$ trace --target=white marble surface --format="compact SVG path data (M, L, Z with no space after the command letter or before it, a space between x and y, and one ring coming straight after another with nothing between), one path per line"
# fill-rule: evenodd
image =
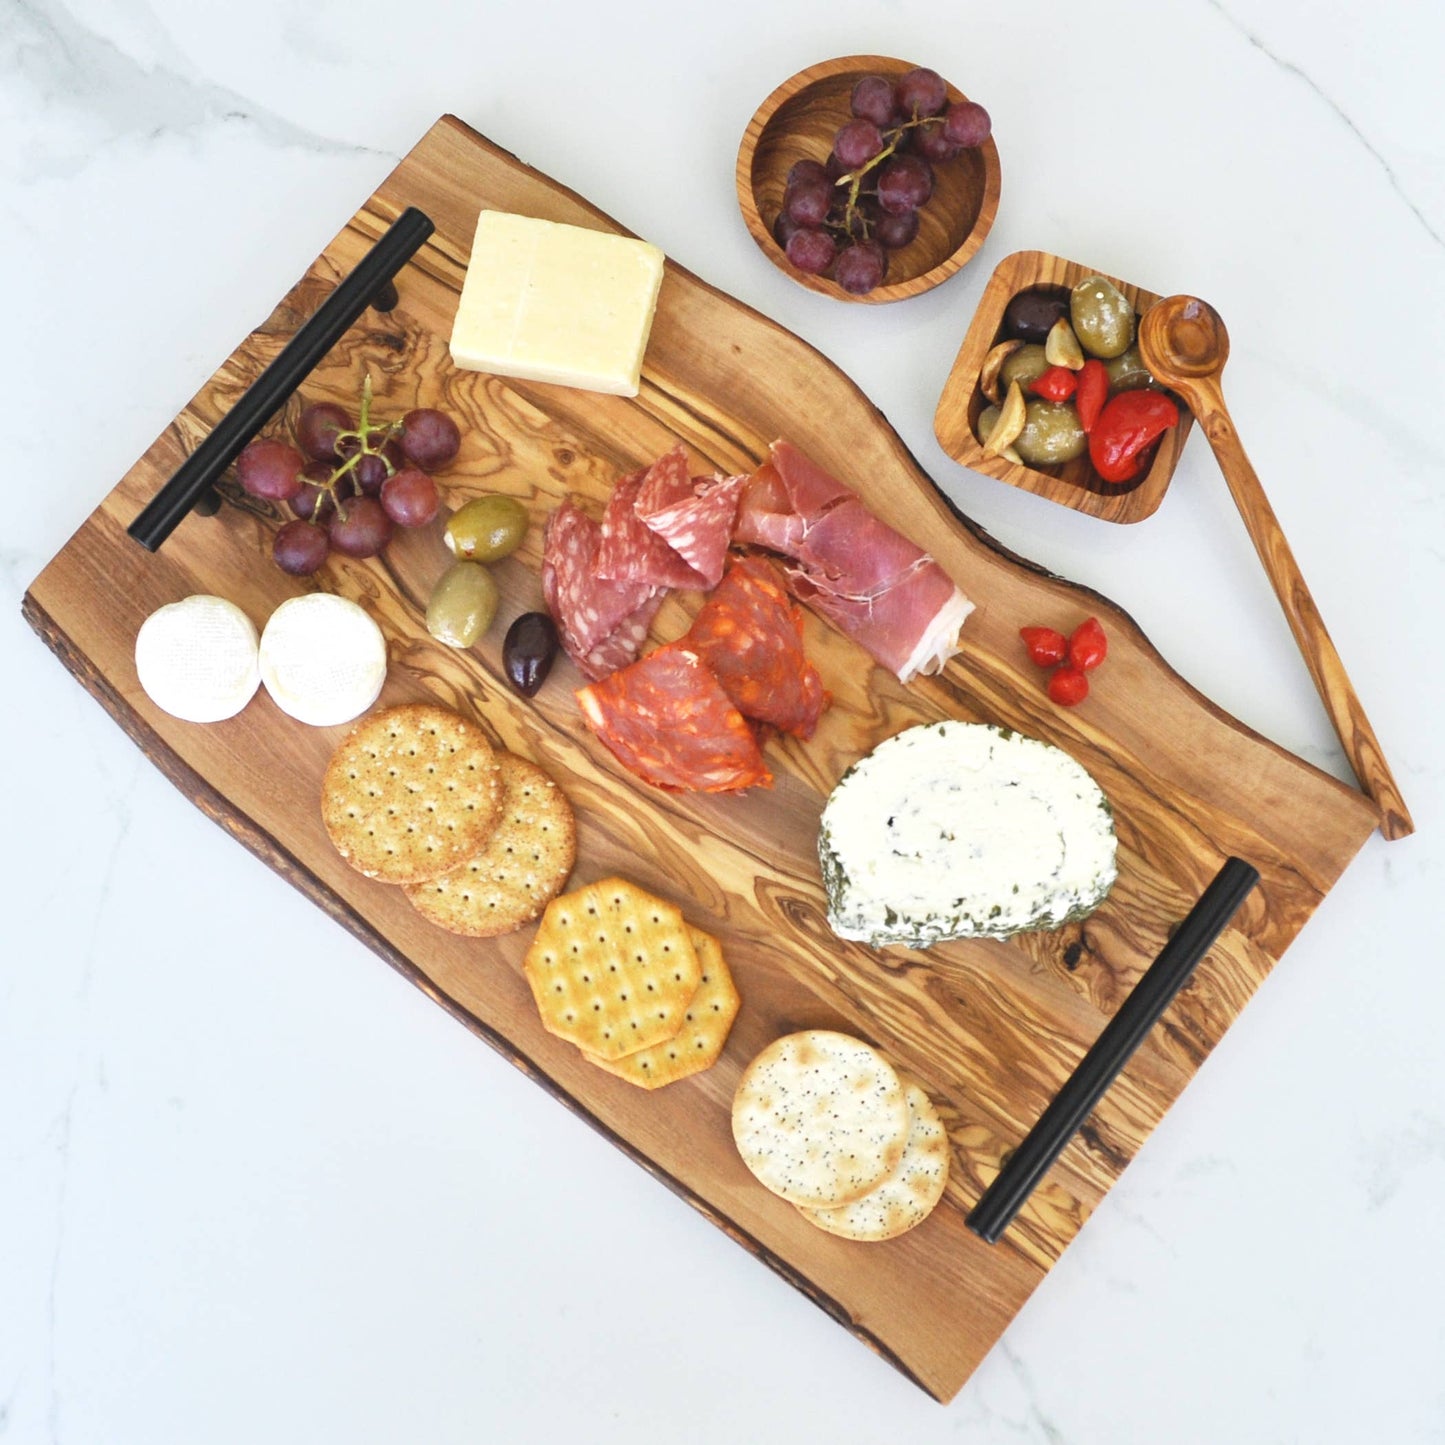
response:
M1445 568L1440 326L1445 312L1445 134L1436 73L1445 35L1439 4L1116 0L1023 6L846 0L692 6L261 0L231 7L174 0L8 0L0 9L0 246L5 282L6 519L0 544L7 825L0 843L0 1440L23 1442L359 1442L586 1439L1064 1442L1445 1440L1445 1061L1440 933ZM863 384L931 473L1002 542L1119 600L1189 680L1266 735L1341 775L1345 766L1216 469L1196 438L1157 517L1137 528L1109 527L961 470L933 442L932 407L989 269L1011 250L1034 246L1218 304L1235 340L1227 385L1238 423L1415 812L1419 835L1391 846L1374 837L1130 1170L953 1405L939 1408L483 1046L215 828L163 779L22 625L18 602L41 565L433 119L449 109L818 346ZM753 107L784 75L821 57L873 50L930 61L991 107L1006 172L1000 221L972 267L929 297L882 309L839 306L791 284L756 253L732 200L734 146Z

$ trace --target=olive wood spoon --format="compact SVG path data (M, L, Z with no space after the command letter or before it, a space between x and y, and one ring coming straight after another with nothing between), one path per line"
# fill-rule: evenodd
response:
M1137 340L1143 362L1155 379L1179 395L1192 411L1211 446L1346 755L1365 794L1377 805L1384 838L1398 839L1414 832L1414 825L1377 740L1257 476L1243 448L1224 401L1220 378L1229 353L1229 337L1221 317L1205 302L1185 295L1160 300L1143 315Z

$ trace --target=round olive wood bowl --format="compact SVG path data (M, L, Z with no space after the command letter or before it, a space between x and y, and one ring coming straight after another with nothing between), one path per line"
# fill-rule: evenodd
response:
M803 70L780 85L756 111L743 136L738 155L736 181L739 204L750 233L767 257L796 282L816 292L850 302L883 303L921 294L951 277L978 251L996 218L1001 184L998 152L993 139L935 166L936 186L932 197L920 211L920 233L908 246L890 253L885 282L862 296L847 292L828 277L804 273L790 265L772 230L781 211L788 169L801 158L827 161L837 129L851 118L850 99L855 82L868 74L897 78L914 67L911 62L867 54L828 60ZM969 99L950 84L950 102Z

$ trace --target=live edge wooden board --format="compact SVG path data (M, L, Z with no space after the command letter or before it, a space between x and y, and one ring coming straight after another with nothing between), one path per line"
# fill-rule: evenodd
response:
M33 627L157 765L210 816L483 1038L935 1397L950 1400L1079 1228L1379 821L1369 801L1227 717L1173 673L1121 610L1004 552L944 502L878 411L838 369L782 328L669 263L637 400L485 378L453 369L446 346L478 208L488 206L614 231L614 221L449 117L426 135L262 325L247 338L39 576L23 604ZM592 1067L541 1029L519 966L531 929L491 944L459 939L427 924L397 891L354 874L329 847L318 812L319 778L343 729L310 729L282 715L263 692L235 719L209 727L182 723L154 709L137 684L132 649L139 622L156 607L198 591L232 598L258 623L306 585L279 573L268 557L276 513L233 489L217 517L190 516L155 556L129 540L124 528L327 294L407 204L432 216L437 232L399 276L400 306L364 317L312 376L306 398L351 401L369 369L386 415L437 404L462 422L463 454L443 479L452 506L485 490L511 493L529 507L534 525L520 553L497 568L505 603L486 641L468 654L435 645L424 630L425 597L448 559L436 528L400 536L381 560L331 559L313 584L358 600L384 628L392 663L383 703L429 697L479 719L498 742L543 764L572 798L579 820L578 882L620 871L677 903L690 921L720 937L745 1003L720 1064L704 1074L648 1095ZM768 744L777 786L729 798L663 795L626 777L581 726L571 694L579 679L564 659L533 702L517 699L501 678L499 642L512 615L540 606L540 538L546 513L569 492L598 508L613 479L683 440L700 466L731 472L752 467L779 435L797 444L903 532L930 549L978 606L947 673L903 687L821 619L808 615L805 641L835 699L813 740ZM1120 879L1105 905L1083 924L1015 939L878 951L839 941L827 927L814 846L823 799L849 763L904 726L949 716L998 723L1059 744L1088 768L1112 802L1120 841ZM820 1025L867 1037L922 1082L949 1124L954 1163L946 1200L920 1228L888 1244L855 1244L821 1233L752 1179L732 1147L728 1106L742 1066L778 1034ZM1228 854L1253 862L1263 882L1000 1244L988 1247L965 1230L963 1217ZM1053 707L1016 637L1021 623L1072 624L1093 612L1105 623L1112 651L1090 699L1072 712ZM675 595L653 629L662 640L682 632L698 599Z

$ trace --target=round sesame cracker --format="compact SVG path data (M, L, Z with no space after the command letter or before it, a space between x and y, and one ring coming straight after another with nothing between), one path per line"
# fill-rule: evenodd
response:
M855 1241L874 1242L898 1237L923 1221L942 1198L949 1175L950 1153L947 1132L930 1098L916 1082L904 1080L910 1119L909 1133L900 1164L880 1185L857 1201L831 1208L799 1208L804 1217L827 1232Z
M733 1136L744 1162L767 1189L796 1204L823 1208L846 1204L870 1192L898 1167L909 1131L909 1113L904 1089L891 1065L876 1049L853 1037L831 1031L815 1030L786 1035L764 1049L746 1068L735 1093L732 1111Z
M407 898L421 914L444 929L463 936L486 938L509 933L538 917L569 878L575 859L576 830L573 812L564 793L542 768L511 753L498 753L502 794L497 823L482 849L458 867L426 882L404 885Z
M482 728L450 711L430 704L410 704L386 709L364 718L337 748L323 778L321 801L323 821L334 845L346 862L367 876L391 883L418 882L452 869L480 850L495 823L502 792L495 752Z

